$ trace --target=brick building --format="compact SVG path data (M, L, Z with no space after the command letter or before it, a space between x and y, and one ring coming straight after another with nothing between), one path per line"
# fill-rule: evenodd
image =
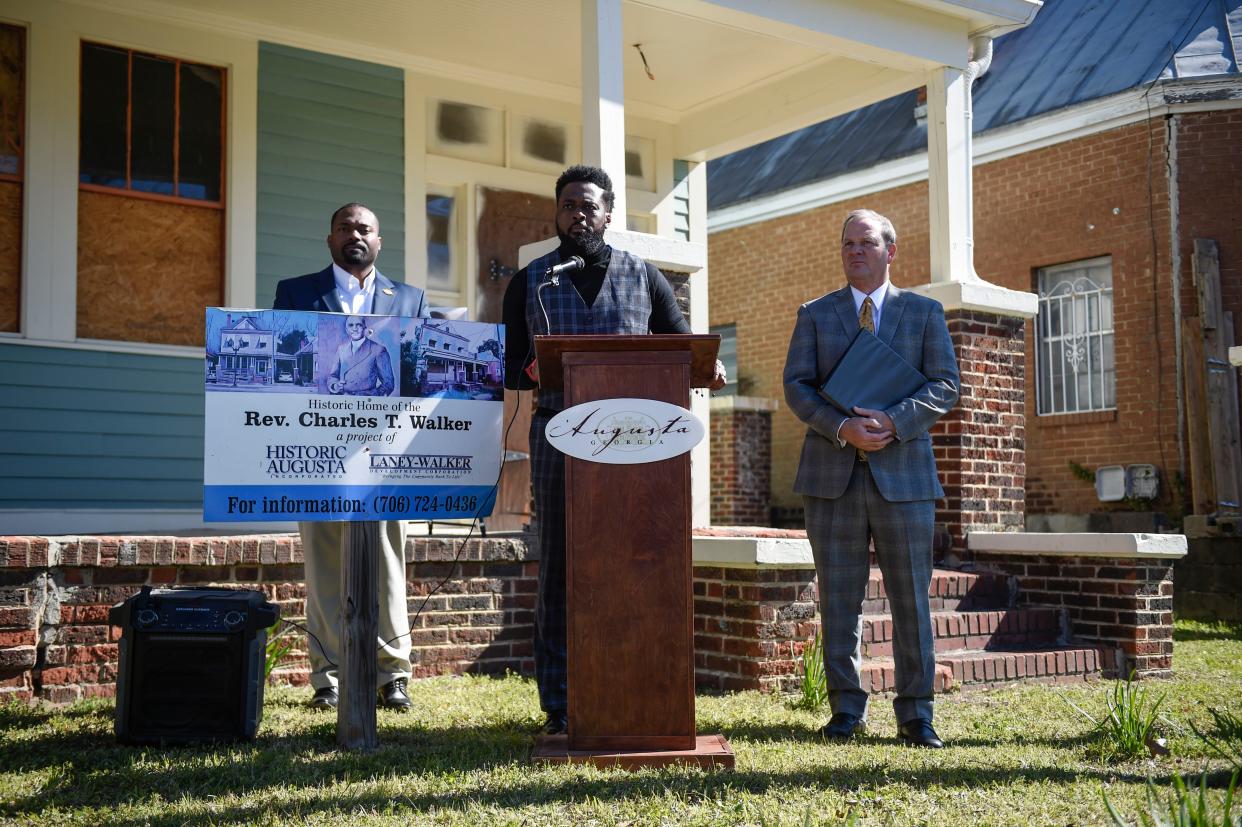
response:
M1221 308L1235 317L1242 312L1242 209L1238 200L1242 150L1242 81L1237 70L1239 2L1209 9L1198 3L1116 5L1077 0L1053 0L1030 27L997 40L991 70L975 84L974 261L977 274L994 285L1040 295L1040 315L1025 324L1023 352L984 330L974 357L961 356L964 389L1021 378L1026 426L995 394L984 411L956 412L937 427L938 458L945 474L946 438L963 433L990 440L983 452L992 463L985 496L1012 503L1019 526L1024 503L1030 528L1067 526L1050 515L1142 508L1164 511L1175 520L1191 493L1189 433L1198 414L1185 405L1186 372L1193 364L1183 352L1181 328L1199 315L1193 260L1196 239L1212 239L1218 248ZM893 283L911 288L928 282L929 238L926 127L918 118L919 96L909 93L711 163L708 174L712 327L736 338L737 371L752 396L782 400L781 372L797 305L843 285L837 248L841 222L849 210L865 206L890 216L899 231ZM1082 470L1150 463L1160 471L1161 493L1154 503L1101 503ZM791 489L804 427L783 408L772 415L771 501L778 513L801 506ZM973 325L960 319L950 323L956 339Z

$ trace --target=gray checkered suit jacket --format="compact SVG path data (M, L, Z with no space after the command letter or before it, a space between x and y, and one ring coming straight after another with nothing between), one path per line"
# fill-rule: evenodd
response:
M877 336L928 378L928 382L911 397L896 401L885 411L894 423L898 439L868 457L873 478L882 496L889 502L935 499L944 495L939 482L928 429L955 405L959 394L959 373L942 306L932 299L889 285ZM808 425L794 486L796 493L826 498L839 497L848 485L857 456L853 446L840 447L835 434L848 415L825 401L817 391L857 333L859 324L849 286L800 306L783 374L786 401L793 413Z

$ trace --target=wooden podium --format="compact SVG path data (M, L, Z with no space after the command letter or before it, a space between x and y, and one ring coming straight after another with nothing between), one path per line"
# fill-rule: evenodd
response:
M587 762L602 766L642 767L681 763L732 768L734 755L722 735L696 736L695 720L690 468L688 452L672 458L641 464L605 464L566 456L566 566L568 666L568 735L539 737L531 759L549 762ZM718 335L535 336L541 387L565 390L565 407L608 398L647 398L689 408L689 388L707 386L713 377Z

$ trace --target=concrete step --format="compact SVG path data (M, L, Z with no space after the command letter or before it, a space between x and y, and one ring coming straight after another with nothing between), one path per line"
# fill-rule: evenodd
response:
M1068 621L1064 608L1031 607L976 611L933 611L932 618L936 652L1027 648L1038 645L1055 645L1068 639ZM864 657L891 657L893 652L893 621L889 615L869 615L863 617L862 650Z
M990 572L968 572L945 569L934 569L929 590L932 611L992 609L1001 609L1012 605L1010 579L1006 574ZM865 615L881 615L890 612L880 569L877 565L870 569L862 610Z
M941 693L956 687L1006 683L1018 681L1041 683L1065 683L1082 682L1100 677L1100 656L1096 648L1069 646L1009 651L969 651L937 653L934 692ZM896 690L895 669L893 659L877 657L864 661L861 674L862 689L872 693L892 692Z

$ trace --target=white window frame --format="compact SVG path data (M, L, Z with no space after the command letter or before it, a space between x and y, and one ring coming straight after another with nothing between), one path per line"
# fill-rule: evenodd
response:
M1042 268L1036 273L1039 310L1034 340L1035 346L1037 415L1048 416L1116 410L1116 381L1112 260L1108 256ZM1046 376L1058 362L1061 366L1059 407L1056 394L1045 392L1045 384L1055 381L1051 375ZM1084 373L1088 376L1085 399L1080 398L1077 378ZM1061 328L1055 335L1051 333L1052 314L1055 309ZM1093 358L1093 344L1097 344L1100 358ZM1054 278L1057 283L1050 289L1045 285ZM1111 361L1113 368L1105 371L1105 363ZM1091 378L1098 374L1098 383Z

